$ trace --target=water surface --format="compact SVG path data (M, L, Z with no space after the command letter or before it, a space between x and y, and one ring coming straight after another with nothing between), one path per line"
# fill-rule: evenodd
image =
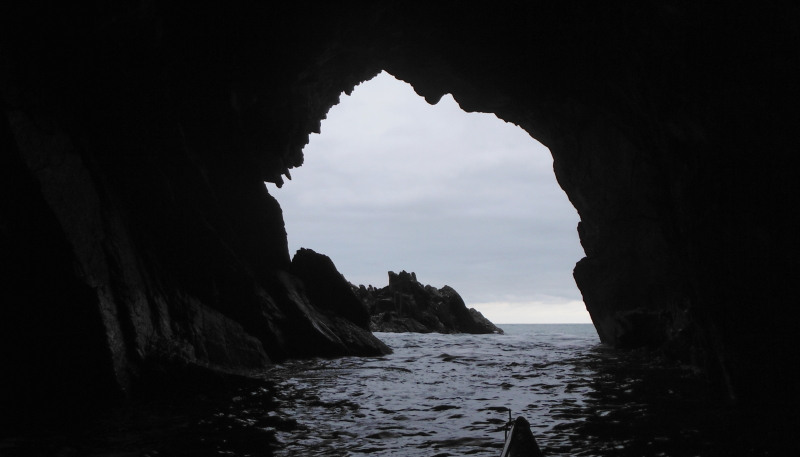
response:
M575 409L585 407L593 372L585 363L600 343L593 326L586 324L559 325L503 325L506 335L456 335L375 333L395 351L392 355L375 358L350 358L288 362L272 369L267 375L278 382L277 391L284 400L279 413L294 417L304 430L278 432L276 436L284 444L275 455L354 455L362 453L373 455L439 456L456 455L498 455L504 439L502 427L508 419L507 407L516 415L525 415L542 445L552 451L572 449L569 434L558 431L558 427L576 420Z
M600 344L592 325L503 325L507 335L378 334L396 353L378 358L315 359L278 364L268 370L265 379L216 378L203 371L185 373L179 389L163 391L157 384L142 400L108 411L85 423L72 413L53 423L16 435L0 434L0 456L56 455L61 456L271 456L499 456L508 409L527 418L546 456L650 457L781 456L800 455L796 434L800 426L796 409L788 404L757 403L730 405L698 369L662 359L655 353L614 351Z

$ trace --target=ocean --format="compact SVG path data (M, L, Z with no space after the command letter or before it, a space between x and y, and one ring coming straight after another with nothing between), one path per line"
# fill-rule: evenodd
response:
M599 339L592 324L563 324L533 325L500 325L504 335L376 333L395 353L386 357L326 359L288 362L274 368L267 376L276 381L284 400L280 413L294 417L306 430L277 433L277 437L283 445L275 455L287 456L368 454L378 456L399 455L416 456L478 455L497 456L504 443L503 425L508 421L508 408L514 417L521 414L529 421L540 445L548 451L572 449L571 437L558 428L575 420L575 410L586 406L594 374L586 362L599 347Z
M229 456L498 456L503 445L508 412L526 417L545 456L691 457L800 455L795 437L800 426L795 409L788 406L762 404L730 405L698 369L660 358L657 353L616 351L601 345L592 324L538 325L500 325L505 335L382 333L375 334L395 350L391 356L365 358L353 357L290 361L270 367L263 379L187 378L182 389L161 391L156 385L146 400L111 410L85 423L74 417L38 428L29 434L0 440L0 456L54 455Z
M779 455L785 438L774 424L785 422L770 417L765 421L726 404L696 368L671 362L645 352L620 353L602 345L592 324L503 324L504 335L381 333L375 334L395 351L391 356L369 358L320 359L288 362L274 367L267 376L277 383L278 413L298 421L297 429L274 432L279 444L274 450L276 456L498 456L505 440L503 428L510 414L525 416L545 456L682 456Z

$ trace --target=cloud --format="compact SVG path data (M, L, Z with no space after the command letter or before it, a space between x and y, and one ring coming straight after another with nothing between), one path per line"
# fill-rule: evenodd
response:
M387 285L386 271L415 271L422 282L440 287L446 284L458 290L470 307L474 303L539 303L542 294L558 298L548 310L564 309L564 316L574 315L570 304L582 300L570 272L583 253L576 232L578 215L555 180L550 152L521 129L498 119L493 114L465 113L448 94L435 106L428 105L410 86L384 73L356 88L351 96L342 95L340 104L333 107L322 124L322 133L311 137L303 167L292 171L293 180L280 189L268 187L283 207L291 253L303 246L331 256L340 271L354 284ZM523 308L511 307L524 315L531 314Z
M558 303L532 302L501 302L477 303L471 306L475 308L491 321L496 324L548 323L592 323L582 301L573 301L563 302L557 299Z

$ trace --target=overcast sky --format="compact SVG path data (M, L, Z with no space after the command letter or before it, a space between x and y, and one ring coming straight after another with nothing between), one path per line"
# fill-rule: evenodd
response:
M449 94L434 106L428 104L408 85L383 72L377 77L357 87L351 96L342 94L340 104L333 107L323 122L321 134L312 134L302 167L292 170L292 178L280 189L269 183L269 192L278 199L283 210L291 255L301 246L328 255L351 283L382 287L388 284L387 271L415 271L420 282L438 287L449 285L459 292L469 307L474 307L495 323L530 323L591 322L571 274L575 263L584 256L577 234L578 215L555 180L550 152L518 127L498 119L494 114L464 113Z

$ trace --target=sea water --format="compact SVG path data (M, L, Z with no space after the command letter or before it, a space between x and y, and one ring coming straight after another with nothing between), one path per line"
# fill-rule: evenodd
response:
M278 390L284 398L280 413L296 418L302 430L277 434L283 446L275 451L277 456L370 454L378 456L391 455L420 456L477 455L496 456L504 442L503 426L509 419L508 410L527 419L541 446L549 450L572 449L570 434L558 430L559 426L576 421L576 411L586 406L594 373L587 363L599 346L599 337L591 324L518 325L501 325L506 334L478 335L461 334L375 333L395 352L385 357L325 359L289 362L275 367L267 376L278 382Z
M797 435L800 425L796 409L790 405L759 403L731 405L701 369L662 358L657 352L638 351L622 352L601 345L592 325L502 325L505 335L376 334L395 351L385 357L302 360L273 365L260 379L201 378L186 385L185 392L170 390L147 401L113 409L86 423L72 417L25 435L0 438L0 456L34 455L265 456L500 456L508 413L525 416L546 456L669 457L800 456Z
M297 428L274 431L279 444L272 449L277 456L499 456L504 440L504 426L510 414L525 417L546 456L684 457L800 455L793 438L799 425L795 412L758 404L753 408L731 406L699 368L664 359L656 352L639 351L621 352L602 345L592 324L539 325L500 325L505 335L376 333L395 352L385 357L325 359L287 362L273 367L268 374L280 402L274 414L297 420Z

